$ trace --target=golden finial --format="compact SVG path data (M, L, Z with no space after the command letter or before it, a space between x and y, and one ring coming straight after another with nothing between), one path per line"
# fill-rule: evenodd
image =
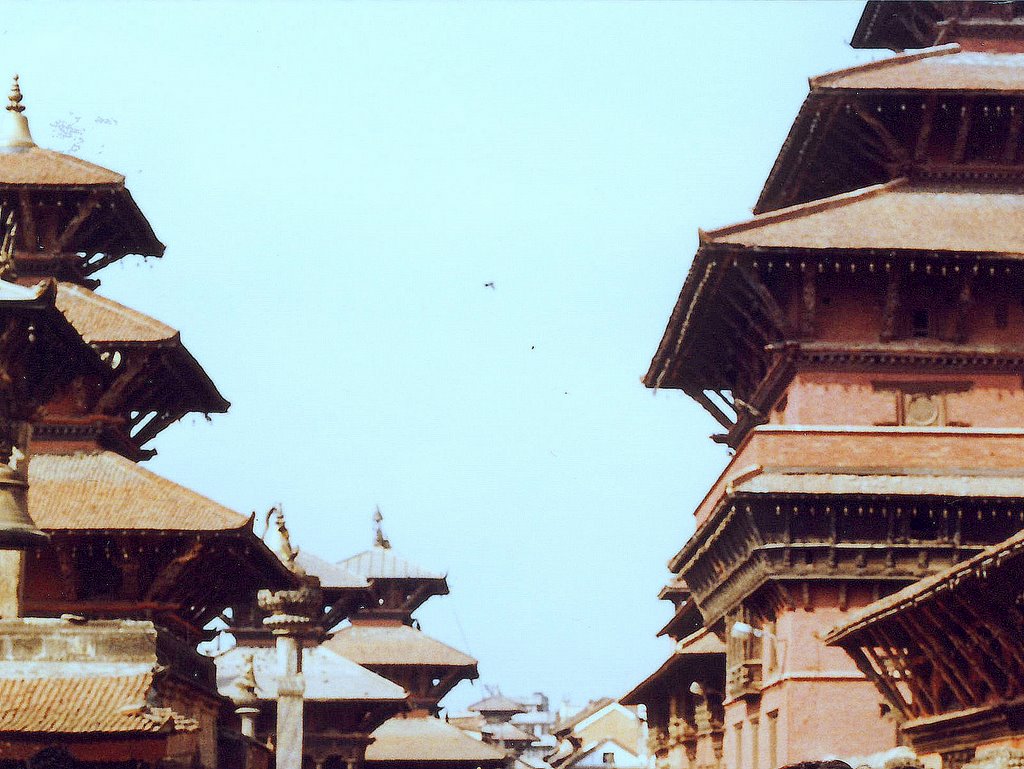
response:
M21 113L25 111L25 107L21 104L23 97L19 84L19 74L14 74L10 93L8 97L9 103L6 110Z
M383 516L378 506L377 506L373 517L375 530L375 546L385 549L390 549L391 546L389 540L384 536L382 526Z
M25 108L22 103L23 97L19 84L19 76L14 74L10 93L8 97L9 102L6 109L9 113L10 126L7 138L3 145L12 148L30 148L36 146L31 136L27 118L24 114Z

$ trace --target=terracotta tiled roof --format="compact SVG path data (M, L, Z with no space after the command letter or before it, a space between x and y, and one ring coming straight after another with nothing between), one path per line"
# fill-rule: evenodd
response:
M69 155L34 146L0 151L0 186L123 186L125 179L123 175Z
M315 701L392 701L403 704L408 694L398 685L319 645L303 650L303 672L306 683L305 699ZM237 646L215 658L217 669L218 688L226 697L233 693L232 685L241 673L247 655L253 655L254 672L257 685L256 694L260 699L271 700L277 697L277 653L275 647L247 647Z
M502 713L521 713L526 712L526 708L520 703L500 694L495 694L470 705L467 709L474 712L487 713L487 712Z
M196 722L167 708L150 706L146 703L153 684L152 673L131 676L106 676L67 678L0 679L0 733L99 734L191 732L199 729Z
M58 285L57 306L88 343L113 342L156 342L172 340L179 334L175 329L144 314L97 294L79 285L63 282Z
M354 625L339 630L324 645L331 650L361 665L406 665L443 666L473 668L474 678L477 660L411 627L404 625L393 626Z
M950 567L875 602L854 613L847 622L833 629L825 639L827 643L834 643L864 627L900 611L905 607L925 601L933 594L953 589L963 580L972 577L986 577L990 571L997 569L1006 562L1024 556L1024 530L1001 542L986 548L972 558Z
M1024 191L1018 190L931 186L909 186L903 178L892 182L764 214L742 223L703 233L703 242L749 247L807 249L904 249L959 252L979 252L1024 255Z
M300 550L296 559L298 564L307 574L318 577L321 582L321 586L326 589L366 589L369 585L368 580L364 577L354 573L340 565L331 563L320 557L305 550Z
M424 569L400 556L393 549L376 546L375 547L339 562L340 565L354 573L370 579L417 579L444 580L446 575Z
M492 766L500 766L506 758L504 751L468 736L456 727L432 717L398 717L387 721L373 733L374 742L369 745L366 752L366 763L405 761L440 762L475 762L474 767L484 762Z
M961 52L959 45L955 43L917 52L899 55L812 78L810 82L812 88L877 90L1024 91L1024 54Z
M113 452L61 455L38 454L29 463L29 507L36 524L43 529L53 530L76 529L207 531L238 530L250 525L248 518L197 493L153 473Z

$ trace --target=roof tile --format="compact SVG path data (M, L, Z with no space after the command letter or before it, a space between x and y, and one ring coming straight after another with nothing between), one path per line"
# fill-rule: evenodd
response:
M0 701L5 704L0 710L0 732L49 733L68 734L190 732L198 730L197 722L168 708L149 706L147 702L153 683L152 673L130 676L102 676L65 678L0 679Z
M79 453L64 455L38 454L29 463L29 508L36 523L41 529L56 530L78 529L123 530L221 531L241 529L248 525L248 518L193 491L155 474L113 452L104 451L96 453Z

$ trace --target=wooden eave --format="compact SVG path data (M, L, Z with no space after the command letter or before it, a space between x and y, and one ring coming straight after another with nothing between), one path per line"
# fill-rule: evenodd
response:
M657 633L656 637L668 636L677 638L694 632L704 625L704 619L695 601L691 598L680 609L675 612L673 616Z

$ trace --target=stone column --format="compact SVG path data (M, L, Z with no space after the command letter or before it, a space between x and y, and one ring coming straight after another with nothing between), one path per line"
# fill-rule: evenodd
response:
M275 761L275 769L302 769L303 751L303 720L305 684L302 672L302 651L304 642L319 641L322 631L315 620L323 610L318 578L302 575L303 585L295 590L276 591L261 590L258 596L259 606L269 614L263 621L276 637L277 659L277 703Z

